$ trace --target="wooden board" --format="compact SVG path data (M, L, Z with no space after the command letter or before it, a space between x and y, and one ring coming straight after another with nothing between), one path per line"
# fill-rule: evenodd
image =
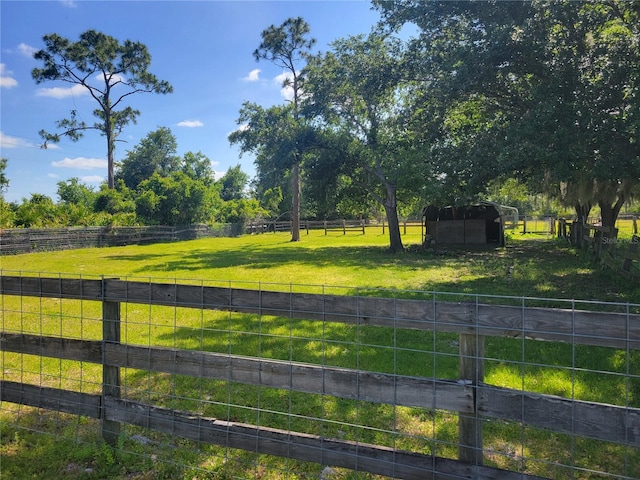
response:
M478 388L478 411L480 415L518 422L556 432L640 447L640 409L568 399L560 397L493 387L485 385Z
M304 461L339 467L401 479L422 480L451 480L463 478L473 478L479 480L499 479L510 480L532 480L539 477L487 467L470 465L458 461L357 442L328 438L307 434L204 417L178 411L107 397L105 401L105 415L108 420L131 424L187 439Z
M566 308L548 308L496 305L468 302L443 302L439 301L311 294L159 283L122 281L114 279L94 280L0 276L0 294L111 301L230 311L353 324L491 336L502 336L557 341L578 344L640 350L640 315L632 313L597 312Z
M102 363L102 342L72 339L24 334L0 333L0 351L12 352L26 354L69 360L97 363Z
M469 385L452 381L386 374L341 368L326 367L310 364L234 356L226 354L157 348L138 347L130 345L105 344L105 360L109 365L146 370L209 378L262 386L266 386L308 393L321 394L364 401L428 408L435 408L468 413L473 412L473 391Z
M0 400L2 401L42 408L71 414L75 414L93 418L100 418L101 414L101 396L27 384L7 381L0 381Z

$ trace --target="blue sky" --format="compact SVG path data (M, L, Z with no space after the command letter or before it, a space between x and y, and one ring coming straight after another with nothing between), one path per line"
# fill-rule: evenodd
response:
M75 42L85 30L94 29L123 41L129 39L145 43L152 57L150 71L160 79L170 81L175 91L169 95L137 94L130 97L129 105L141 111L137 124L126 127L116 148L116 160L120 160L150 132L160 127L169 127L177 139L179 154L202 151L211 161L215 171L222 173L239 163L251 177L255 174L252 156L246 155L240 158L237 147L228 145L227 135L237 128L236 120L243 101L256 102L266 107L285 102L286 92L282 91L282 71L267 61L256 62L252 54L261 42L260 33L271 24L279 25L289 17L302 16L311 26L311 34L317 41L314 51L327 51L329 43L338 38L369 32L379 17L366 0L271 1L212 1L99 1L81 0L49 1L1 0L0 8L0 155L9 160L6 171L10 184L4 200L18 202L34 193L47 194L56 201L57 182L77 177L96 188L106 177L106 141L96 132L89 131L78 143L65 138L54 148L40 149L39 130L55 131L55 122L68 116L74 108L86 123L94 123L93 111L97 105L89 96L79 91L69 91L70 84L49 82L37 85L31 77L31 70L43 64L33 59L33 52L44 47L42 36L54 32Z

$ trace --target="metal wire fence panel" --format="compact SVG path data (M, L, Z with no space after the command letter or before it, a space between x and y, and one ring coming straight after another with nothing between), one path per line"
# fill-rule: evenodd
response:
M0 251L3 255L43 251L67 250L82 248L107 247L111 246L168 242L213 237L230 237L240 235L244 229L242 224L218 224L214 225L164 226L127 226L76 227L29 229L21 228L0 230Z
M21 432L39 432L84 445L100 445L100 433L114 448L94 450L91 469L99 456L113 471L167 478L541 478L640 478L640 305L533 298L354 289L320 286L87 277L36 277L4 272L0 277L2 321L0 411L2 443L20 447L13 439Z

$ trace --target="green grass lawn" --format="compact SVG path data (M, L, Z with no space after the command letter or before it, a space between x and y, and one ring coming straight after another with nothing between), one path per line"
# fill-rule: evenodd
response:
M593 267L589 255L542 236L512 234L505 248L443 249L427 252L419 248L420 228L410 227L404 240L407 252L394 255L386 252L387 236L371 228L366 235L313 232L295 244L283 233L160 244L6 256L0 259L3 274L81 275L191 282L240 288L415 297L433 291L460 294L524 296L640 303L640 286L609 271ZM456 335L331 324L276 317L126 304L123 313L123 342L221 352L403 374L456 379L458 364ZM143 444L127 439L114 451L100 444L95 421L5 404L0 415L0 469L14 478L116 478L121 479L200 478L318 478L323 466L293 462L184 441L127 427L128 434L143 436L153 443ZM455 458L457 454L457 415L445 412L390 406L207 380L129 370L122 373L126 397L214 417L379 444ZM640 375L640 359L634 352L488 337L485 381L491 384L619 405L640 406L640 385L625 379L625 374ZM628 476L640 475L640 454L615 444L578 439L497 421L485 422L486 463L555 478L573 478L563 464ZM2 301L2 329L96 340L101 336L100 303L50 299L20 300L6 296ZM100 366L11 354L2 353L3 378L93 393L99 392ZM374 478L367 475L338 470L332 478ZM579 478L601 478L584 470ZM370 427L353 427L357 419ZM37 435L31 431L47 431L50 435Z
M0 268L7 273L13 271L79 275L100 275L120 277L150 277L158 279L181 279L252 284L271 285L273 289L312 287L343 287L349 289L378 289L419 290L484 294L631 302L640 302L640 286L609 270L594 268L587 253L572 249L562 242L541 236L512 234L505 248L446 249L422 252L418 248L421 236L420 227L410 227L403 239L409 252L394 255L387 253L388 237L379 229L368 229L366 235L351 232L346 235L335 233L325 236L322 231L313 231L308 235L302 234L302 242L291 243L289 234L282 233L226 238L212 238L185 242L39 253L1 257Z

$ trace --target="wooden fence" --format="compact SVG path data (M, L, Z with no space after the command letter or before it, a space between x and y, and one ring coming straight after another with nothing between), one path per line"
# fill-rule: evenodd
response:
M380 223L361 220L351 220L340 219L336 220L322 220L318 221L308 220L302 220L299 227L308 234L310 230L324 230L324 234L327 235L331 232L340 232L344 235L350 232L365 234L367 228L373 228L382 229L383 235L388 227L384 220ZM246 232L250 234L261 233L291 231L292 225L292 221L264 221L262 222L250 222L246 227ZM424 230L424 224L418 220L405 220L400 222L401 229L405 235L407 232L407 227L420 227Z
M195 225L178 227L172 226L97 227L78 227L35 229L0 229L0 255L83 248L88 248L179 241L210 237L231 237L243 233L240 225L228 224L221 224L217 226Z
M104 438L113 443L120 433L121 424L130 424L202 442L406 479L527 479L540 478L520 471L508 471L485 465L486 452L483 447L482 419L498 419L572 436L611 442L632 450L640 447L640 409L625 405L619 406L489 385L484 382L484 338L495 336L610 347L626 352L640 350L640 305L618 305L620 311L601 312L568 308L524 307L512 299L514 305L497 305L489 303L330 295L102 279L50 278L1 275L0 294L10 296L84 300L102 302L103 339L87 340L4 331L0 338L1 351L103 364L102 394L90 394L8 381L0 382L0 400L101 419ZM354 325L455 333L459 335L460 371L457 379L426 378L226 354L122 343L120 310L124 303L240 312ZM221 420L135 401L121 397L120 368L127 368L215 379L376 403L444 410L459 416L459 457L454 459L298 432Z
M310 230L324 230L325 236L331 231L340 231L346 235L347 231L354 231L360 233L365 234L366 225L364 221L354 220L343 220L321 221L302 220L299 227L308 234ZM256 233L279 232L284 232L291 231L292 225L292 221L285 221L280 220L276 221L249 222L246 227L246 232L252 234Z

